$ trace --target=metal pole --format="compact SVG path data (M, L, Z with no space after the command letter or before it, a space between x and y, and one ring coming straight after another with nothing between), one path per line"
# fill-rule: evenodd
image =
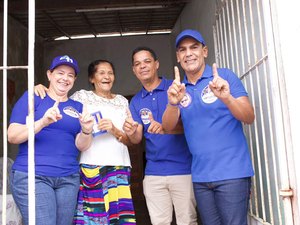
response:
M6 216L7 194L7 71L5 68L3 71L3 179L2 184L3 182L2 195L3 196L2 203L2 224L6 224ZM4 0L3 13L3 67L7 67L7 36L8 14L8 0Z
M35 195L35 173L34 150L34 135L35 137L34 130L34 54L35 32L35 0L28 0L29 8L28 16L29 22L28 21L29 26L28 33L28 101L29 113L27 118L28 132L29 136L28 137L28 194L29 204L28 208L29 216L29 225L35 225Z

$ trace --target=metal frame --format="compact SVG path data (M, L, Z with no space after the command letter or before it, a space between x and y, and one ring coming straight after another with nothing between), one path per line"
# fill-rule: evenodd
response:
M2 195L3 195L2 202L2 223L4 220L6 224L6 212L7 196L6 198L7 192L7 129L6 131L7 125L7 69L4 69L3 72L3 166ZM7 35L8 13L8 0L4 0L3 21L3 68L7 67Z
M3 188L2 193L3 197L2 204L2 224L6 224L7 184L7 124L7 70L20 69L26 69L28 73L28 91L29 113L27 119L27 123L29 131L28 146L28 150L29 154L28 159L28 185L29 209L35 209L35 177L34 150L34 82L34 54L35 32L35 0L28 0L29 8L28 39L28 66L7 66L7 56L8 48L7 44L8 20L8 0L4 0L3 13L3 65L0 69L3 70L3 181ZM35 210L29 210L29 225L35 225Z

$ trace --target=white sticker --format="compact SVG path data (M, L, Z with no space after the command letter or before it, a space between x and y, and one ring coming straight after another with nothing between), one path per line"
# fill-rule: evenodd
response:
M74 108L72 106L68 106L64 108L63 111L64 113L74 118L78 118L80 117L80 113Z
M149 109L145 108L144 108L140 110L140 116L142 121L145 125L150 123L150 119L149 115L151 112Z
M192 98L190 94L186 92L184 96L180 102L179 105L181 108L185 108L189 106L191 104L192 100Z
M218 99L214 94L209 87L209 85L208 85L202 90L201 97L203 101L204 102L208 104L210 104L214 102Z

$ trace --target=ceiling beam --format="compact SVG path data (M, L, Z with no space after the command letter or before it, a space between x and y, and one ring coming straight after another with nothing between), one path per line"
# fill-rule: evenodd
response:
M119 12L117 12L116 16L117 14L117 17L119 28L120 35L122 36L123 30L122 24L120 18Z
M84 13L80 13L81 16L88 26L91 31L91 32L94 36L95 38L97 35L97 31L94 29L86 15Z
M63 30L64 29L60 26L54 21L50 15L48 15L44 10L43 13L47 18L50 22L51 23L52 23L55 28L62 33L62 34L70 39L71 39L71 36Z
M152 19L152 14L153 16L152 10L148 15L148 20L146 26L146 33L148 34L149 29L151 25Z
M192 0L140 0L138 1L132 0L84 0L86 1L79 0L37 0L35 6L36 4L36 11L48 10L54 10L59 11L68 10L85 9L96 8L100 8L127 7L138 6L161 5L170 6L175 4L186 3L190 2ZM8 5L9 11L13 11L14 13L28 11L28 0L10 0ZM2 4L0 8L3 8Z

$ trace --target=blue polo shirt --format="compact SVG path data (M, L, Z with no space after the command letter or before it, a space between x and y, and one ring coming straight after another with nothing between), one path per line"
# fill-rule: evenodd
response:
M157 88L150 92L143 88L133 97L130 103L130 108L133 119L143 126L143 132L146 143L146 161L145 175L152 175L166 176L171 175L183 175L191 173L191 156L185 138L183 134L151 134L146 131L150 125L149 116L150 111L157 122L162 123L162 117L168 102L167 93L168 87L172 84L172 80L167 80L161 77L161 82Z
M45 127L35 135L35 169L36 175L56 177L67 176L79 172L79 165L77 159L79 152L75 144L76 135L80 132L81 128L78 118L72 117L66 114L64 109L71 107L75 108L78 112L82 112L82 103L68 99L67 101L59 103L58 107L62 115L62 119ZM28 92L26 91L20 99L16 103L11 114L10 123L26 124L26 119L28 112ZM44 115L46 111L54 105L55 101L47 95L43 100L38 96L34 95L34 117L35 121L41 119ZM19 152L13 165L12 169L24 172L27 172L28 168L28 141L19 144Z
M186 137L190 150L193 156L192 169L192 176L193 182L209 182L253 176L254 174L246 140L243 131L242 123L234 117L224 103L216 97L209 88L209 81L213 80L212 68L206 64L203 75L194 85L188 82L186 75L183 82L186 86L186 94L184 98L181 102L181 108L180 109ZM240 80L231 70L223 68L218 70L219 76L228 81L230 88L231 95L236 98L248 95Z

